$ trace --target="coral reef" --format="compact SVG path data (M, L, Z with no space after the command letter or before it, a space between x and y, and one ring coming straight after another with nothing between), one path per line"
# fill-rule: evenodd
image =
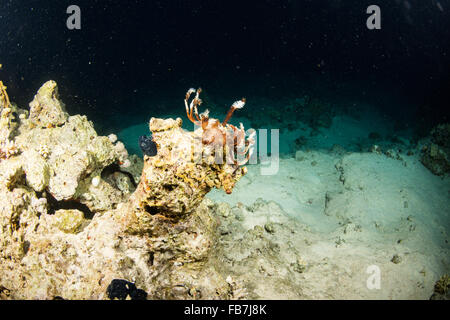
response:
M240 296L236 282L218 273L209 256L217 237L218 220L214 213L214 206L203 197L214 187L230 192L235 184L246 171L241 162L216 163L207 149L211 145L202 143L204 131L201 127L192 132L181 129L181 119L151 119L149 126L159 152L155 157L144 156L144 162L135 155L129 156L124 146L113 134L107 137L99 136L85 116L67 114L63 103L58 99L56 82L49 81L40 88L30 106L30 114L17 108L17 113L21 115L13 129L10 120L5 116L0 128L9 134L5 137L21 151L0 158L0 288L1 299L101 299L126 297L162 299L197 299L236 298ZM241 129L223 124L223 128L242 133ZM251 140L240 138L239 142L250 148ZM226 152L227 145L222 145Z
M152 255L153 267L157 270L164 268L165 272L159 272L159 283L163 282L167 284L160 290L153 288L158 294L158 298L225 298L236 297L232 286L218 274L213 266L208 265L209 253L216 238L217 221L212 215L211 204L203 198L213 188L223 189L230 194L235 184L247 171L238 161L217 161L211 152L211 145L217 143L213 149L227 155L229 145L215 140L205 141L205 136L211 137L208 125L199 128L193 132L182 130L182 119L163 119L151 118L149 125L153 140L159 152L154 156L144 156L144 166L140 183L124 209L118 208L126 213L121 219L126 233L137 236L148 237L147 244L153 251ZM231 131L235 132L234 127L219 123L204 116L198 116L197 111L198 100L194 100L190 108L187 104L189 90L186 99L186 108L191 120L215 123L214 127L221 137ZM247 141L241 135L238 143L245 144L248 153L252 143L251 137ZM173 283L197 283L195 287L177 284L174 288L167 285ZM215 282L212 286L204 281ZM166 238L171 240L167 243L163 243ZM236 147L235 139L231 146ZM205 279L200 282L193 279ZM168 274L171 279L164 279ZM194 120L193 115L199 120Z
M198 115L197 107L201 102L198 97L200 90L196 91L196 96L189 107L187 101L191 93L196 90L190 89L186 96L186 110L190 120L202 126L193 132L186 131L181 128L182 122L181 118L173 119L162 119L152 118L149 125L153 140L159 150L156 156L144 156L144 167L140 183L131 199L139 228L147 229L143 226L148 225L148 231L153 229L151 216L160 216L177 220L197 207L207 193L213 188L223 189L230 194L235 184L246 172L246 168L242 166L249 159L254 141L251 135L246 141L243 126L239 129L227 123L236 106L243 107L243 102L238 102L233 105L225 121L221 124L215 119L210 119L207 114ZM241 161L234 159L232 152L240 146L244 146L241 154L245 158ZM221 161L224 154L226 155L226 161ZM231 141L230 145L227 141Z
M128 154L124 155L123 146L120 142L113 143L106 137L102 137L97 135L91 122L83 115L68 116L62 110L63 104L56 99L57 93L57 86L49 80L38 92L33 101L39 101L40 113L30 112L30 117L22 120L15 141L24 150L23 155L20 159L26 176L27 184L37 192L47 191L49 195L58 201L74 200L86 206L93 212L108 210L127 196L107 183L102 179L96 183L91 182L98 180L105 168L122 162Z
M60 241L68 242L58 233L75 234L90 224L93 215L101 213L116 207L118 203L127 199L136 186L130 181L127 190L117 188L111 181L117 181L122 173L119 164L125 157L124 151L106 137L99 137L85 116L69 116L64 110L64 104L58 99L56 82L50 81L41 87L30 105L31 109L29 118L27 111L18 108L10 102L4 87L2 85L2 108L0 127L1 136L0 147L0 220L1 274L2 282L8 279L7 273L16 269L16 263L23 262L22 274L32 274L39 264L27 264L23 258L34 259L26 254L38 249L43 242L54 243L55 251L45 247L40 250L49 254L47 263L54 268L56 253ZM31 291L19 293L15 289L11 296L49 298L49 296ZM142 167L138 162L134 161L129 170ZM14 288L20 285L19 281L9 287ZM17 277L22 273L18 272L12 277ZM43 281L43 291L47 282ZM56 281L50 277L49 282Z
M435 127L431 132L430 142L426 144L422 147L421 159L420 159L424 166L428 168L432 172L437 175L444 175L450 173L450 124L443 124Z

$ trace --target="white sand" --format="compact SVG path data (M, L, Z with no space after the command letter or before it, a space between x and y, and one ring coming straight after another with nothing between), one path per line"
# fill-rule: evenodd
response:
M286 215L298 221L311 232L308 246L299 250L301 257L312 266L298 284L303 289L298 298L324 298L345 299L349 298L386 299L428 299L432 294L434 282L449 270L450 254L448 233L450 229L450 180L434 176L414 157L403 156L403 161L372 153L351 153L341 156L314 151L304 153L302 162L292 159L281 159L279 173L272 176L261 176L259 165L249 166L249 173L238 183L231 196L216 190L207 196L216 201L223 201L233 205L239 202L249 207L258 197L278 203ZM381 273L381 289L367 290L366 281L369 276L365 270L371 265L379 266ZM403 260L397 264L390 261L396 253ZM266 210L266 221L270 221L273 212ZM254 223L264 225L264 220L260 215ZM273 298L269 290L263 290L268 298ZM251 213L247 219L252 220Z
M407 156L404 152L391 158L383 154L351 152L340 154L328 152L333 145L338 144L348 150L355 150L355 144L370 145L369 132L377 132L385 137L394 133L390 123L377 114L365 114L358 120L344 116L335 118L330 129L322 129L318 135L309 138L307 129L303 129L308 141L305 150L297 153L297 159L280 159L279 172L274 176L261 176L260 165L249 166L249 172L237 185L230 196L216 189L207 196L214 200L226 202L232 205L251 206L257 198L276 202L281 209L269 206L257 215L250 213L243 218L242 225L248 230L256 224L263 225L269 221L280 221L280 215L285 215L284 229L297 228L296 236L278 230L271 241L277 241L276 236L280 237L281 255L289 256L289 246L284 247L282 242L289 242L295 249L296 253L285 259L280 258L274 268L281 270L288 261L300 257L308 266L307 270L299 276L289 276L289 285L274 290L273 286L279 286L281 278L276 281L261 281L256 290L262 298L371 299L428 299L432 294L435 281L450 270L450 178L443 179L434 175L419 162L418 147L413 156ZM381 289L368 290L366 282L370 274L366 273L368 266L376 265L381 272ZM299 125L299 129L280 135L281 144L292 145L294 138L300 134L303 126ZM399 144L397 149L413 148L406 139L399 138L404 142ZM396 264L391 261L394 255L398 255L402 261ZM380 141L385 146L392 146L392 142ZM241 272L253 272L244 268Z

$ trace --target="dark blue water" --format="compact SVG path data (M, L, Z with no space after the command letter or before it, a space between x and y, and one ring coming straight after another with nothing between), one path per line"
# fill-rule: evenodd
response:
M11 98L24 108L40 85L51 78L58 82L61 96L71 114L83 113L93 120L100 133L119 132L131 126L140 125L144 128L150 116L184 115L183 95L188 88L201 86L204 90L205 107L210 108L215 117L222 118L232 102L244 96L249 104L236 116L245 118L251 126L287 129L304 123L311 127L327 127L326 122L338 115L358 116L360 108L374 108L399 130L410 129L410 140L426 135L435 124L448 121L450 82L450 0L368 1L138 1L76 1L82 12L81 30L69 30L66 26L66 9L73 1L10 1L0 2L0 62L3 66L0 77L7 85ZM306 95L321 101L321 123L313 123L313 114L293 108L291 102ZM377 4L381 9L381 30L370 30L366 28L367 6ZM138 150L133 137L127 143L129 148Z

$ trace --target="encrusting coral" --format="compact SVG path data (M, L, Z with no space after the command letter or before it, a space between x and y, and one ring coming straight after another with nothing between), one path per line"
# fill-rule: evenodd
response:
M67 299L106 299L108 286L115 279L125 279L147 292L149 298L208 299L235 297L236 284L231 285L218 272L208 257L216 240L218 222L214 216L211 203L203 197L214 187L223 189L229 193L246 170L242 165L249 159L254 138L245 139L243 128L238 129L226 123L218 124L204 115L197 118L208 124L192 132L181 129L181 119L151 119L149 126L158 149L157 156L144 156L144 163L134 155L130 156L114 134L107 137L99 136L85 116L69 116L58 98L56 82L50 81L41 87L30 105L30 113L17 107L18 121L13 130L9 130L8 140L19 146L20 152L0 159L0 288L7 290L9 299L51 299L58 296ZM211 129L234 136L231 143L218 144L223 153L230 156L242 145L246 155L243 160L215 161L210 149L212 142L217 146L217 140L208 139ZM9 127L9 121L3 121L0 130ZM233 105L237 108L244 106L242 101ZM197 117L197 100L194 113Z

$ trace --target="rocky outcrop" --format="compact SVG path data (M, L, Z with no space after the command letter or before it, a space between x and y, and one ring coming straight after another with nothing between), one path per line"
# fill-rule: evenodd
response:
M69 246L75 256L81 254L78 250L88 250L90 245L77 238L92 222L94 216L116 208L119 203L127 200L135 188L134 177L121 170L121 165L129 159L125 149L116 141L112 142L108 137L97 136L92 124L86 117L78 115L70 116L64 111L64 104L58 99L56 82L49 81L40 88L32 103L30 113L11 104L2 109L0 127L2 135L0 158L0 268L1 285L9 287L12 297L21 298L51 298L52 294L65 287L64 281L69 281L60 263L69 268L79 268L85 263L99 264L92 260L76 263L65 254ZM137 171L134 167L141 168L143 163L135 160L128 162L127 171ZM71 294L66 290L67 297L89 298L85 291ZM47 271L53 275L44 280Z
M430 136L430 142L426 144L422 147L421 161L423 165L436 175L447 175L450 171L450 124L443 124L439 125L432 130Z
M32 124L40 127L49 128L62 125L66 122L68 115L65 109L65 105L59 100L57 84L53 81L48 81L39 89L32 102L30 102L30 115L29 119Z
M150 122L150 129L153 133L153 139L158 147L158 154L153 157L144 156L144 167L140 183L131 199L137 226L141 230L153 230L150 217L160 215L177 221L194 210L213 187L220 189L231 190L235 184L246 171L245 167L236 167L228 163L218 164L212 155L206 158L202 157L203 146L201 142L201 129L193 132L184 131L181 127L182 123L180 118L176 119L160 119L152 118ZM147 222L151 223L146 228Z
M217 238L217 221L214 205L203 197L214 187L230 190L246 171L244 167L226 164L216 164L208 159L192 160L195 141L201 139L201 131L189 132L182 129L180 119L152 119L149 124L159 151L156 157L144 157L144 162L135 156L129 157L123 144L113 135L106 137L98 136L91 122L84 116L67 114L62 102L58 100L56 83L49 81L41 88L30 105L30 116L25 111L8 139L18 147L19 152L0 160L0 292L2 298L15 299L104 299L118 297L128 298L121 285L131 283L136 289L129 294L135 297L157 299L224 299L237 297L236 287L219 274L210 258L211 250ZM203 146L200 142L199 146L201 154Z

